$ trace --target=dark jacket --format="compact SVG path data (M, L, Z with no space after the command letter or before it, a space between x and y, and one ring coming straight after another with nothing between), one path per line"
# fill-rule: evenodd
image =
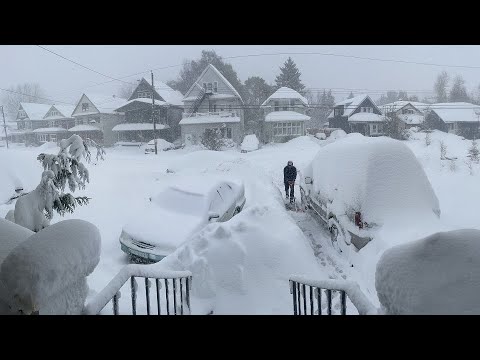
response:
M284 169L284 182L291 181L295 181L295 180L297 176L297 171L295 167L296 166L287 165Z

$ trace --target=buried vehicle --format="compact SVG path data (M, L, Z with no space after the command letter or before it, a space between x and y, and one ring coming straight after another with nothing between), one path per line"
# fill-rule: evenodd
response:
M421 224L431 220L438 221L440 214L439 202L422 167L411 150L403 142L384 137L374 138L365 137L359 134L350 134L323 147L308 166L302 172L300 183L301 203L326 225L330 233L332 244L337 251L359 252L381 233L382 244L374 248L375 253L392 245L396 245L409 237L404 234L400 234L405 227L423 229Z
M174 183L152 198L145 209L132 221L123 227L119 240L123 251L135 262L157 262L174 251L195 233L211 222L225 222L240 212L243 208L246 201L244 194L244 184L209 176L190 176L182 178L175 176Z

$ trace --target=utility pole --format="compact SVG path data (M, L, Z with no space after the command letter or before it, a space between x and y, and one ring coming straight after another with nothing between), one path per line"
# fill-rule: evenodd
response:
M152 117L154 132L154 141L155 155L157 155L157 138L156 125L154 113L155 111L155 107L154 84L154 80L153 71L151 71L152 99Z
M3 119L4 129L6 140L7 150L9 147L8 140L7 127L6 125L4 113L4 108L2 104L1 109L2 107L2 113Z

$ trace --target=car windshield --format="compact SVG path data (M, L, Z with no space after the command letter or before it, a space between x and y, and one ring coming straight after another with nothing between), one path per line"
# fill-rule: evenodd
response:
M206 197L201 194L192 193L173 188L168 188L168 189L154 197L152 200L155 204L167 210L188 215L199 216L205 213Z

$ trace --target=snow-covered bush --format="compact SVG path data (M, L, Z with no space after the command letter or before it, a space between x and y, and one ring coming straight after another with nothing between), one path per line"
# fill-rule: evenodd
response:
M316 133L315 136L317 139L324 140L326 139L326 134L324 133Z
M457 168L456 159L451 159L450 162L450 167L449 165L450 171L455 172L456 172Z
M468 156L473 162L478 163L479 163L480 157L480 152L477 146L476 140L472 140L472 144L468 151L469 155Z
M394 247L384 252L377 265L375 287L384 313L393 315L412 314L480 314L480 304L478 295L480 291L480 230L464 229L437 233L416 241Z
M444 142L445 141L440 141L440 159L443 160L447 157L446 156L447 147Z
M13 216L13 220L18 224L36 232L49 225L49 220L53 219L53 209L63 216L67 212L73 212L76 206L88 204L89 197L75 197L68 193L64 193L67 183L69 190L73 192L78 189L84 189L89 180L89 173L81 159L91 162L91 155L88 145L97 148L97 160L105 155L103 148L90 139L83 141L81 137L73 134L70 138L61 140L59 155L42 153L37 157L44 169L40 183L35 190L18 198Z
M218 129L206 129L203 134L201 140L202 145L209 150L220 151L224 143L221 133Z

